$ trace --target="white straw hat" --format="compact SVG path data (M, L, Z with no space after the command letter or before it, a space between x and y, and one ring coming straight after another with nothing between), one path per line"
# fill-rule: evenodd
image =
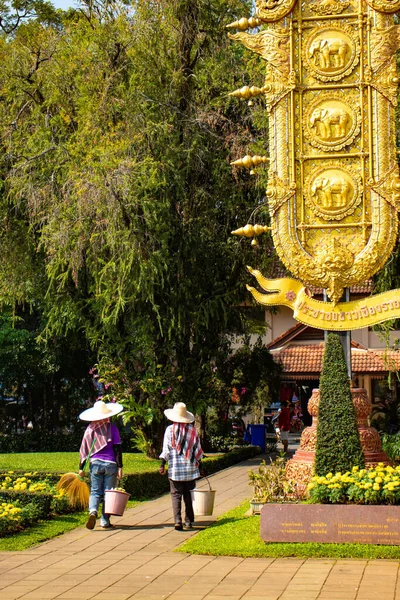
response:
M84 411L79 415L79 419L86 421L96 421L104 419L109 418L120 413L124 408L121 404L115 403L106 403L100 400L95 402L94 406Z
M177 402L179 403L175 403L173 408L164 410L165 416L170 420L174 422L181 423L192 423L195 419L194 415L187 410L185 404L181 402Z

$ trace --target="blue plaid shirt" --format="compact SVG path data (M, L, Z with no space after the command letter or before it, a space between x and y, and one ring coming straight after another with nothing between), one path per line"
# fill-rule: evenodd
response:
M199 468L184 457L184 456L177 453L176 449L172 448L172 434L173 425L167 426L164 437L162 453L160 455L160 459L164 459L168 464L168 478L177 481L191 481L200 477Z

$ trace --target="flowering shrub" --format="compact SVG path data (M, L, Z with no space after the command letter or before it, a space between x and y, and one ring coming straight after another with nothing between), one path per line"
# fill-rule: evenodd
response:
M8 490L37 492L53 492L55 488L47 480L41 481L33 481L26 476L14 478L9 475L6 475L3 480L0 484L0 490Z
M400 467L385 466L380 462L374 469L360 469L356 467L344 473L329 473L325 476L314 476L308 486L309 498L312 503L342 503L371 504L390 504L395 505L400 504Z
M54 484L46 479L37 479L37 473L16 474L10 471L0 475L0 537L25 528L42 519L48 519L57 514L64 514L72 511L65 490L58 490Z
M2 502L0 505L0 535L10 531L15 530L16 527L20 522L22 518L21 513L22 509L10 503Z

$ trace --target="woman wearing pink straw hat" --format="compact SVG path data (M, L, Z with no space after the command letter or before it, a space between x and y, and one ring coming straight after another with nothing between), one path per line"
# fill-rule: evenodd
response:
M175 526L176 531L183 531L181 508L183 496L185 507L185 526L190 529L194 521L194 515L192 501L190 492L195 488L195 481L201 476L199 468L203 453L194 424L194 415L187 410L185 403L177 402L172 409L166 409L163 414L174 423L165 430L162 452L160 456L161 461L160 472L163 476L165 472L165 463L168 462L168 474Z
M102 510L100 524L103 529L112 527L109 516L104 513L104 491L116 487L118 479L122 478L122 462L121 441L118 428L109 421L111 417L118 414L123 410L123 406L117 403L105 403L100 400L95 403L93 407L78 415L81 420L90 422L84 433L80 449L80 469L79 474L83 477L84 473L83 469L87 460L90 460L90 483L89 516L86 527L92 530L95 526L100 502L102 502Z

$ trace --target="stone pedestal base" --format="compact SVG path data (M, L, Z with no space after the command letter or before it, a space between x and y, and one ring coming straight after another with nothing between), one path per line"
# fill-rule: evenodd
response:
M308 410L313 418L312 426L304 429L300 441L300 447L291 460L287 464L286 472L289 479L297 484L300 489L305 487L309 481L312 475L314 466L317 434L317 426L319 402L319 389L314 389L308 405ZM379 434L376 429L368 425L368 418L372 409L366 390L362 388L353 388L352 393L356 414L361 443L365 458L366 467L372 468L379 463L386 465L390 462L388 456L382 451L381 440Z

